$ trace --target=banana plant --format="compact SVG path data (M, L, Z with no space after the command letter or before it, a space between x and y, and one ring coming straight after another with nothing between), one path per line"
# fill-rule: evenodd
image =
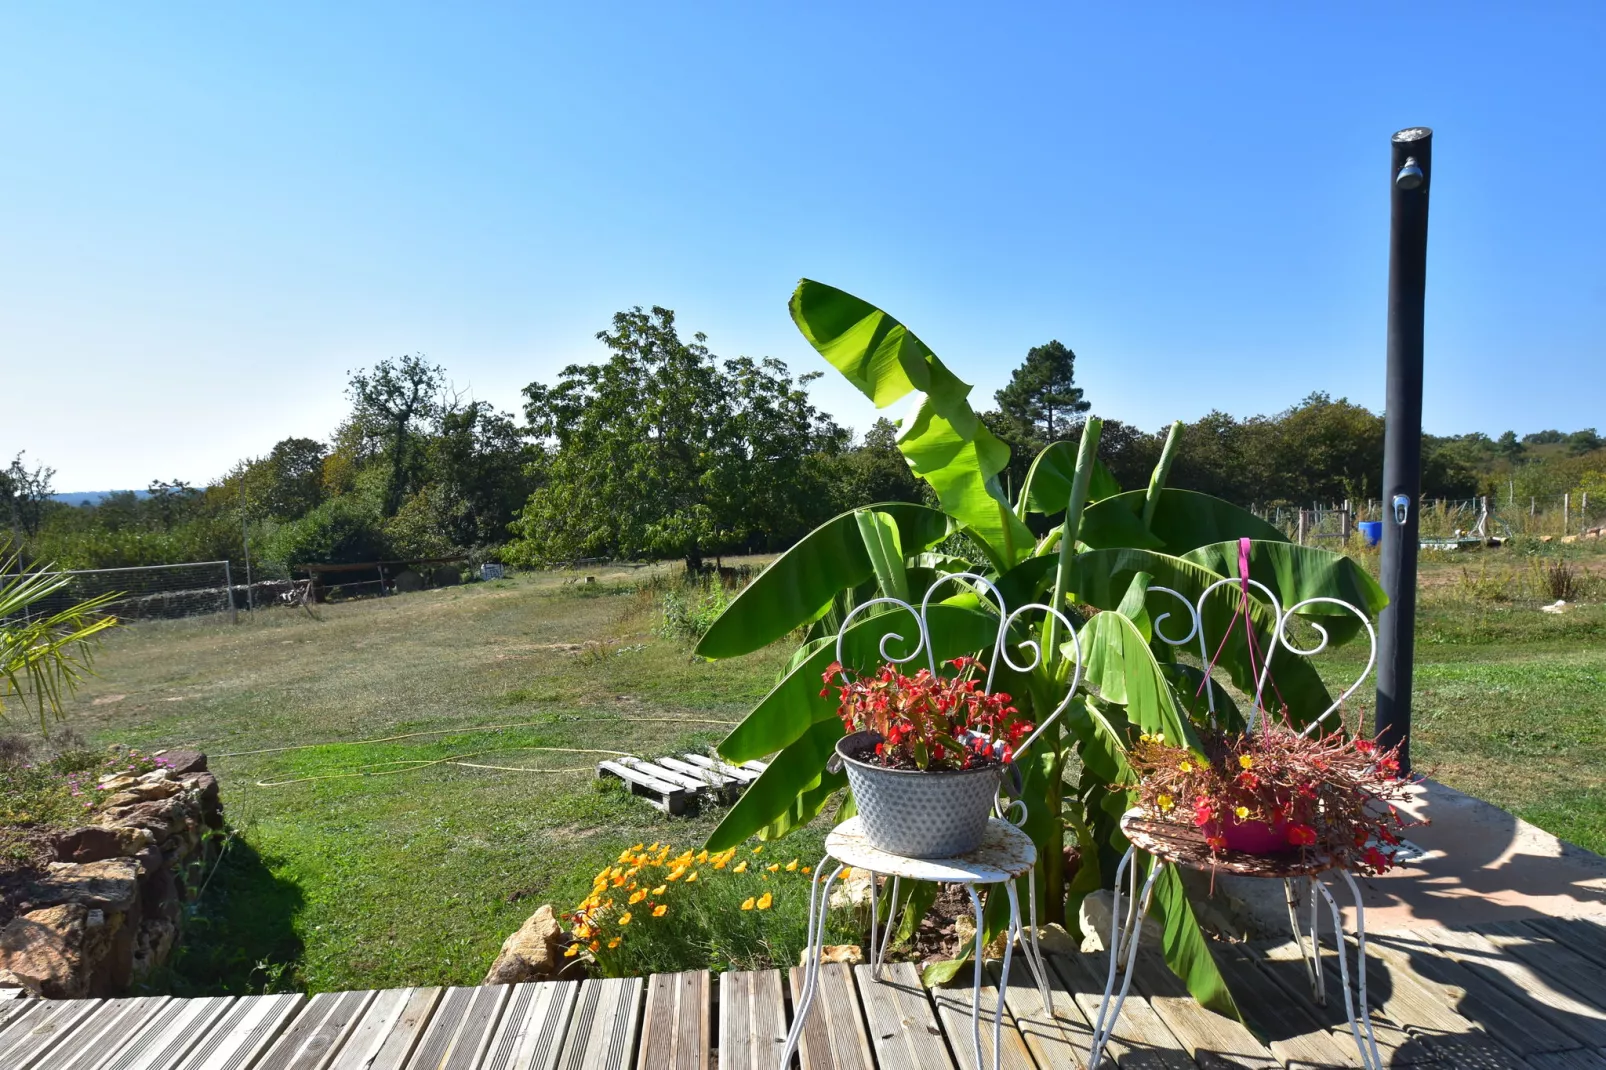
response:
M826 766L843 728L820 680L836 653L837 630L855 606L880 597L917 600L940 577L963 572L986 576L1010 608L1040 601L1060 608L1075 624L1085 672L1065 714L1021 762L1029 832L1037 846L1049 921L1107 879L1127 845L1117 822L1136 799L1125 747L1142 731L1197 743L1193 725L1209 705L1228 727L1242 722L1227 690L1191 660L1179 657L1178 597L1200 608L1199 625L1220 650L1213 663L1239 690L1253 694L1256 663L1243 627L1229 628L1241 602L1239 590L1210 586L1239 572L1239 539L1250 538L1249 573L1288 606L1315 596L1337 597L1375 615L1386 599L1366 573L1340 554L1292 544L1273 526L1224 500L1164 485L1181 436L1175 423L1147 487L1123 491L1097 457L1100 421L1088 419L1079 446L1057 442L1037 456L1014 502L999 483L1010 452L986 427L968 402L970 390L912 331L879 308L833 287L803 279L790 300L793 321L823 358L881 408L910 398L897 443L914 473L931 485L937 506L885 502L841 514L812 531L761 573L710 627L696 650L710 659L740 656L779 641L797 645L775 686L717 748L730 762L769 758L768 769L741 797L710 837L709 849L785 834L817 817L847 785ZM1236 1016L1232 995L1217 970L1174 866L1157 880L1151 909L1160 923L1166 960L1201 1004ZM1043 654L1029 673L1006 671L1000 685L1028 716L1052 710L1068 697L1072 644L1045 613L1009 641L1035 640ZM971 586L954 580L927 616L934 657L989 654L998 633L998 607ZM1275 611L1259 596L1251 598L1249 617L1291 720L1306 724L1332 704L1325 685L1307 660L1271 640ZM884 658L880 642L889 633L918 634L902 609L880 606L857 617L841 639L844 665L869 672ZM1307 611L1337 645L1354 637L1360 623L1319 602ZM1067 826L1082 849L1082 865L1068 887L1062 867ZM904 918L912 926L935 892L916 888ZM958 962L927 970L928 982L950 976ZM1001 923L1003 896L989 906L989 928ZM837 816L853 812L847 796Z

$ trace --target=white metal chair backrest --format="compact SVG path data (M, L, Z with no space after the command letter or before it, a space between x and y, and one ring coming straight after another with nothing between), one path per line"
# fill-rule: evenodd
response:
M877 648L884 662L899 665L913 661L923 653L932 675L938 675L938 667L927 618L934 594L947 583L968 586L977 591L985 605L988 596L997 605L998 625L987 667L983 693L991 694L999 660L1014 671L1025 673L1036 669L1044 657L1039 641L1028 638L1012 644L1008 641L1010 628L1025 614L1040 610L1056 619L1071 644L1071 675L1063 698L1048 717L1038 722L1033 731L1013 752L1017 761L1040 735L1065 712L1079 687L1083 669L1083 655L1078 634L1062 612L1043 603L1031 603L1010 611L997 587L985 577L972 573L954 573L939 577L925 592L918 608L898 598L882 597L861 603L848 613L837 633L836 662L843 664L843 640L856 618L875 606L888 605L902 608L914 618L919 631L914 647L901 657L889 651L889 644L906 642L906 637L895 630L884 633ZM1012 823L1022 825L1026 817L1026 804L1018 798L1008 808L1019 807L1020 818L1010 817ZM1010 652L1011 644L1031 654L1029 660L1017 664ZM1006 807L999 805L1000 816Z

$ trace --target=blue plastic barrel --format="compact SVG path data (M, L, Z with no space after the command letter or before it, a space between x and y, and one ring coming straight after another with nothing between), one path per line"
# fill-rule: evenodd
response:
M1357 524L1357 525L1368 546L1376 546L1380 543L1383 527L1383 521L1364 521Z

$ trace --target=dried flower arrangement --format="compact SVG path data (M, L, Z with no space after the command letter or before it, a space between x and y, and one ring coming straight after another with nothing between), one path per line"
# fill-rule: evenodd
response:
M1142 735L1129 751L1129 763L1140 778L1139 795L1143 809L1162 820L1193 825L1203 830L1214 859L1229 848L1263 855L1293 849L1327 856L1358 872L1378 875L1391 869L1406 822L1397 807L1411 781L1400 777L1395 749L1384 750L1373 740L1337 730L1326 734L1301 735L1287 723L1268 720L1251 734L1202 731L1199 752L1167 742L1163 735Z
M944 664L956 670L953 677L938 676L923 668L910 677L890 662L871 675L851 675L835 662L824 671L822 697L827 696L835 682L839 700L839 714L848 733L871 731L881 739L852 758L892 769L953 771L1012 761L1015 748L1035 727L1020 714L1008 693L985 694L975 677L980 661L962 656Z

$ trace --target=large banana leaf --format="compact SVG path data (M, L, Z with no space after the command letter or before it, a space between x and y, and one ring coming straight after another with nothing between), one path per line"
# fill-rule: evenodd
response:
M791 300L792 318L811 345L880 408L916 392L923 394L915 413L902 422L897 444L915 473L933 487L943 508L983 545L996 568L1003 572L1032 546L1032 535L1010 507L998 479L1009 460L1009 449L985 428L967 400L972 387L950 372L925 344L896 319L867 302L828 285L805 279L800 282Z
M1097 614L1080 633L1085 658L1087 682L1103 700L1124 706L1130 721L1145 732L1164 732L1168 740L1197 747L1198 742L1192 727L1177 701L1163 670L1137 626L1121 612Z
M1141 518L1147 492L1130 491L1104 499L1090 506L1084 514L1078 539L1088 546L1097 549L1134 546L1158 549L1171 554L1181 554L1202 546L1246 536L1259 541L1289 541L1278 529L1248 511L1217 498L1197 492L1167 488L1162 490L1151 524L1146 529L1154 541L1150 542L1134 537L1134 531L1145 531Z
M815 723L771 760L764 773L748 786L709 838L706 845L710 851L722 850L740 843L793 813L795 807L801 808L799 797L821 786L826 764L834 750L836 741L844 735L842 723L833 716Z
M1050 444L1034 459L1019 497L1018 512L1051 516L1064 511L1069 501L1077 459L1078 447L1076 443L1061 441ZM1089 486L1088 502L1092 503L1121 493L1120 486L1104 464L1095 458Z
M757 650L824 615L840 591L860 585L876 574L854 510L839 515L812 531L769 566L741 592L707 631L695 650L706 658L734 657ZM895 520L899 542L905 553L916 553L940 542L950 531L949 519L941 512L919 504L890 502L869 507Z

